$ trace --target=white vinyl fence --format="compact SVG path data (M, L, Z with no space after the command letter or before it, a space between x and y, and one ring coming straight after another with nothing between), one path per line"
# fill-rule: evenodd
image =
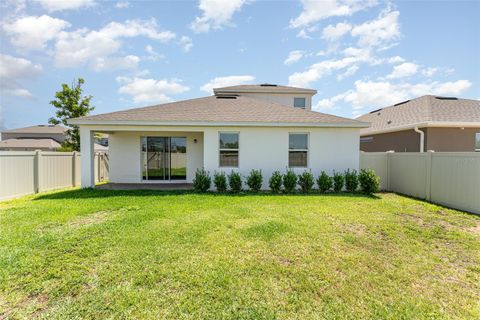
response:
M391 191L423 199L450 207L480 214L480 153L476 152L427 152L423 153L361 152L360 161L360 169L369 168L374 169L381 180L381 190Z
M34 151L0 151L0 200L2 200L45 191L75 186L79 186L81 182L80 165L80 153L74 152L56 152ZM95 181L98 182L108 179L108 154L104 153L95 153Z

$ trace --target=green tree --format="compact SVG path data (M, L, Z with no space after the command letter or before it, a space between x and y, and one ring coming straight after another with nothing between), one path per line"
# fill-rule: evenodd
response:
M65 141L62 147L79 151L80 149L80 140L79 127L67 123L67 119L80 117L88 115L92 111L94 110L94 106L90 106L90 103L92 96L84 96L82 86L85 81L80 77L75 84L74 82L70 87L66 84L62 84L62 90L55 93L55 100L50 101L50 104L56 108L55 117L49 118L49 123L55 125L62 124L67 127L67 131L68 137Z

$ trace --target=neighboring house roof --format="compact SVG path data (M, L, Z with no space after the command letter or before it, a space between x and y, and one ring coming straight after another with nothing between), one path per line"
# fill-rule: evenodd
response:
M217 88L213 88L214 94L223 93L282 93L293 93L316 94L317 92L316 90L303 88L294 87L277 85L273 84L261 84L257 85L240 85Z
M8 130L1 131L4 133L35 133L64 134L67 129L62 126L58 125L35 125L37 126L33 126Z
M376 110L355 119L371 123L370 127L361 130L361 135L407 130L415 126L422 127L449 127L454 126L471 127L480 126L480 100L463 99L451 97L442 97L427 95L418 98L398 103L394 105Z
M100 144L96 143L94 143L94 151L99 152L107 152L109 150L108 146L104 146Z
M187 100L103 114L70 119L68 123L77 124L103 124L166 125L197 125L204 126L213 125L240 126L244 125L255 126L304 126L353 127L366 127L368 124L355 120L287 106L271 102L240 96L212 96L208 97Z
M19 148L40 149L56 149L62 147L59 143L53 139L8 139L6 140L0 141L0 148Z

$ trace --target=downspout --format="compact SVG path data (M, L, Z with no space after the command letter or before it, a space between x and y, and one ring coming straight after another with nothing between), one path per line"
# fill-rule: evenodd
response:
M420 152L424 152L424 133L423 131L418 129L418 126L415 126L414 129L414 131L420 134Z

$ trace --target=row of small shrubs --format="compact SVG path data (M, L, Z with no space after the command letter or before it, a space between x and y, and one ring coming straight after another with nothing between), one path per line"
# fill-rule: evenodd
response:
M312 192L316 182L318 189L322 194L330 191L339 192L344 189L348 192L356 192L359 186L361 191L367 194L378 192L379 188L380 180L373 170L369 169L362 169L358 175L356 170L348 170L344 173L334 172L333 176L329 176L324 170L316 180L310 171L305 171L297 176L291 169L282 175L279 171L275 171L269 179L269 188L274 193L279 193L283 191L286 193L292 193L298 188L301 192L306 193ZM241 192L243 187L242 177L239 172L232 171L228 176L223 172L215 172L213 178L213 184L218 192L225 192L229 190L236 193ZM193 180L194 189L199 192L205 192L210 189L212 181L209 172L202 169L198 169ZM246 179L246 183L250 191L255 192L260 191L263 181L261 170L252 169Z

